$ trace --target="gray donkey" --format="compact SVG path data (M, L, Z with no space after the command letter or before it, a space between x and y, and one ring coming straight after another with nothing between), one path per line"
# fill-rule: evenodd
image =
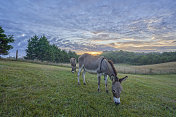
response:
M71 71L72 73L76 72L76 59L75 58L71 58L70 61L72 69Z
M78 84L80 84L79 77L82 70L83 68L83 79L84 85L86 85L85 78L85 74L86 72L93 73L97 74L98 82L98 91L100 91L100 81L101 75L104 75L105 83L105 88L107 93L108 93L107 84L107 77L109 76L112 81L112 91L113 97L115 104L120 104L120 94L122 90L122 86L121 85L122 81L126 80L129 77L125 76L125 77L120 79L117 77L117 73L115 68L112 62L108 60L103 57L97 56L93 56L89 54L84 54L80 56L78 60L79 64L78 79Z

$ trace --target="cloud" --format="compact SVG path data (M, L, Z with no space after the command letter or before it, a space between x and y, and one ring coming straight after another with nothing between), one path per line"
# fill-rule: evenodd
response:
M20 48L23 54L25 51L28 39L35 34L40 35L45 34L48 38L51 43L55 44L63 49L79 51L86 51L88 50L93 51L116 50L121 49L139 51L153 50L156 51L172 51L172 48L168 48L171 46L175 46L176 33L176 1L170 0L157 0L159 1L147 0L149 1L143 0L140 1L136 0L128 0L124 1L120 0L115 1L111 0L90 0L86 1L80 0L54 0L50 1L48 0L44 1L40 0L20 0L16 1L11 0L7 1L1 1L0 8L0 24L5 30L7 34L13 34L15 38L14 49L10 52L14 53L15 50ZM169 47L168 44L172 44Z

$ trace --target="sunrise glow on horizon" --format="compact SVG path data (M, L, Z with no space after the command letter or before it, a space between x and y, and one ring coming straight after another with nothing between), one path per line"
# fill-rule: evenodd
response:
M93 55L97 55L104 51L118 51L120 50L136 52L161 52L176 51L176 1L170 0L159 0L155 1L151 0L124 0L126 1L118 0L90 0L86 1L74 0L48 0L44 1L20 0L13 1L9 0L8 1L2 0L0 6L0 26L2 26L6 32L7 36L9 34L14 35L15 42L12 44L14 48L11 50L9 55L15 55L17 48L22 57L26 54L25 50L28 42L28 39L35 35L45 35L50 43L56 45L60 48L69 51L69 50L74 51L79 54L88 52Z
M97 51L91 51L87 52L79 52L76 54L81 55L85 53L90 54L94 56L102 54L104 52L99 51L95 52Z

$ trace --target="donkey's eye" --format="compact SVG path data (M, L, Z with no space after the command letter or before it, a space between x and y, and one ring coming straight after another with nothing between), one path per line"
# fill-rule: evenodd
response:
M113 90L113 93L115 93L115 90Z

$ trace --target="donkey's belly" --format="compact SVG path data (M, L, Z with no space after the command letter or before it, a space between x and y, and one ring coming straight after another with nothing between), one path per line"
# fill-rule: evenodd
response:
M85 71L89 73L96 74L97 73L97 69L93 70L87 69L85 67Z

